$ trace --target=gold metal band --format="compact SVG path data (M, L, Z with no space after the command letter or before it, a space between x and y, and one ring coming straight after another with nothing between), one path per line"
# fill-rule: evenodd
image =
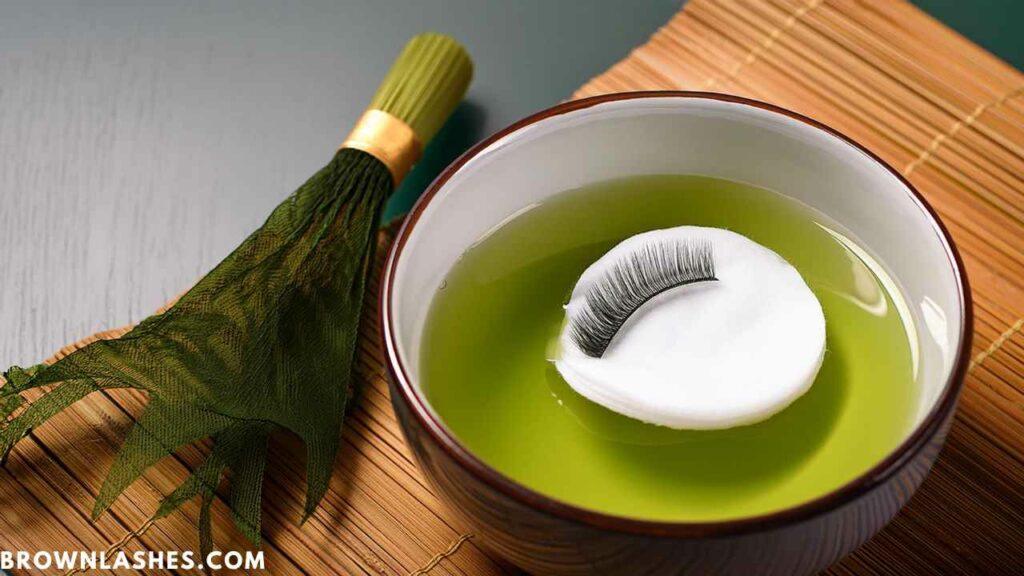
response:
M390 114L376 109L370 109L365 112L341 146L341 148L352 148L361 150L370 154L382 161L388 168L392 175L396 186L401 182L422 153L422 146L411 127L401 120Z

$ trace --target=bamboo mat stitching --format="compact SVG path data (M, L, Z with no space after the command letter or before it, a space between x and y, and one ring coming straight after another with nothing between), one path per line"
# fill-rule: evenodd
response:
M998 98L978 105L970 114L954 123L948 131L936 135L927 148L920 153L916 159L909 163L903 171L904 176L908 177L919 167L927 163L946 142L952 140L960 132L971 127L987 111L999 108L1011 99L1024 95L1024 86L1020 86L1005 93ZM1020 318L994 340L987 349L977 354L970 363L967 372L971 373L987 359L998 351L1010 338L1024 327L1024 318Z
M138 529L128 532L123 538L106 549L105 554L109 557L111 557L126 546L135 539L142 536L146 532L156 523L156 519L150 518ZM80 567L65 572L63 576L71 576L85 572L86 568Z
M904 170L904 176L910 176L915 169L927 161L948 140L954 137L959 132L972 126L987 110L999 108L1008 101L1024 94L1024 85L1007 92L997 99L977 106L968 116L955 122L947 132L937 135L926 149L914 160L908 164Z
M790 15L783 23L771 31L761 44L753 49L742 59L724 76L710 78L703 87L706 91L719 84L733 80L744 67L754 62L770 49L782 35L798 23L803 17L823 4L825 0L811 0Z
M443 560L452 556L461 548L464 543L475 536L471 534L464 534L457 539L444 551L436 555L425 565L421 568L409 574L408 576L423 576L427 574Z
M983 362L994 354L1009 340L1024 327L1024 318L1021 318L1011 325L1010 327L997 337L987 349L977 354L971 362L968 369L968 373L973 372L975 368L979 367Z

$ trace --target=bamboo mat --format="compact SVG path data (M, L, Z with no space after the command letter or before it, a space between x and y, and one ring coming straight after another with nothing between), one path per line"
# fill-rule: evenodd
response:
M974 357L956 421L940 459L918 494L880 535L828 571L834 574L1020 573L1024 566L1024 191L1024 91L1024 76L910 5L893 0L691 0L675 18L627 58L577 91L576 96L640 89L700 89L734 93L778 104L821 120L868 146L908 176L938 211L962 250L974 292L976 327ZM302 447L286 439L273 443L271 468L267 478L262 549L272 574L499 575L515 572L492 557L445 509L418 473L395 422L382 373L374 278L367 301L358 366L366 385L346 428L330 489L316 515L298 527L304 485ZM140 394L120 391L93 395L37 430L14 450L6 469L0 469L0 549L41 550L196 550L197 503L153 525L145 524L161 495L170 492L200 460L205 446L186 449L149 471L96 522L88 520L93 500L122 437L145 400ZM249 548L231 526L226 507L221 499L214 505L215 541L222 550ZM383 231L379 256L391 238Z

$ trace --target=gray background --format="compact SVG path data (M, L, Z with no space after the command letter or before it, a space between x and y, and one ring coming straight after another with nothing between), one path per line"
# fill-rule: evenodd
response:
M259 224L276 203L326 161L363 108L389 64L409 35L429 29L449 33L465 43L477 63L477 75L468 98L393 202L392 213L407 205L438 169L473 142L517 118L566 98L576 87L628 53L678 10L681 0L367 0L284 2L255 1L179 2L0 0L0 366L35 363L66 343L102 329L136 321L199 278ZM919 0L923 6L1020 66L1023 1Z
M485 2L469 0L280 2L241 0L210 3L105 1L86 2L13 2L0 5L0 364L34 364L64 344L96 331L136 321L190 285L250 233L285 195L326 162L365 106L393 58L411 35L428 29L452 34L464 43L476 61L477 74L468 99L400 194L399 204L407 203L436 171L474 141L521 116L568 97L575 88L641 43L680 6L680 0L518 1Z

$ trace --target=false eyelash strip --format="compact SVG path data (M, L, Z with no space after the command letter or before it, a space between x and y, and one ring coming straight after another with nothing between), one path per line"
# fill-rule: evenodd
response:
M601 358L612 340L631 315L649 300L668 290L693 283L716 281L714 255L711 245L706 242L664 241L644 245L619 260L585 292L582 309L570 319L570 338L586 356Z

